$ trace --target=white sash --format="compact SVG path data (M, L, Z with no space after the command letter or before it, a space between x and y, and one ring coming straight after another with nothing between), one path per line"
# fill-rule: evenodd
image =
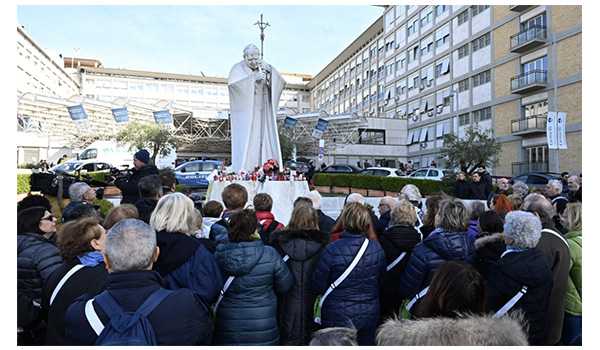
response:
M405 252L403 252L393 261L386 267L386 271L390 271L392 269L405 257L407 253Z
M61 279L58 284L55 288L50 298L49 305L52 305L53 302L58 293L63 286L70 277L82 268L86 266L85 265L79 264L71 268Z

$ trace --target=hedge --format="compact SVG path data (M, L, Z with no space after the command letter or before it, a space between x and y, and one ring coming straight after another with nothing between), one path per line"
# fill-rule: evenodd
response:
M30 190L30 174L17 174L17 194L28 193Z
M427 195L443 191L449 194L453 194L453 187L451 182L447 181L439 181L393 177L387 177L367 175L337 174L331 174L319 173L314 175L314 184L317 186L334 186L376 190L381 190L395 192L400 192L403 187L408 184L413 184L418 187L422 195Z

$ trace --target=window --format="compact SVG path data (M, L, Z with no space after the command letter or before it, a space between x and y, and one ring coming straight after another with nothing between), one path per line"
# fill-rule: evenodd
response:
M433 18L433 14L431 10L429 10L429 11L421 20L421 27L426 26L427 24L431 23Z
M441 62L435 66L435 77L438 77L442 75L442 71L443 63Z
M409 36L416 33L418 29L417 26L418 28L419 19L417 17L416 15L414 20L410 20L409 24L407 28L407 36Z
M520 24L521 31L525 31L534 28L541 28L546 26L546 15L547 14L543 13L526 21Z
M471 6L472 17L474 17L489 8L489 5L475 5Z
M463 113L458 116L459 122L459 126L462 126L470 124L470 122L469 113Z
M458 83L458 89L459 93L465 91L467 91L469 88L469 79L464 79Z
M435 10L436 16L440 16L449 9L447 5L437 5L436 7L435 5Z
M478 122L491 119L491 107L488 107L483 109L477 110L473 112L473 122Z
M430 169L428 175L426 176L431 177L438 177L439 175L439 174L438 170L436 170Z
M546 71L547 69L547 56L544 56L539 58L532 61L527 62L521 65L521 69L522 73L527 73L535 71Z
M469 17L469 13L467 9L457 16L459 26L468 21Z
M374 144L385 145L385 130L373 129L359 129L359 144Z
M469 44L466 44L464 45L458 49L458 59L460 59L468 55L469 53Z
M473 87L475 87L489 82L491 77L490 70L488 70L480 73L472 77L473 81Z
M543 100L545 101L541 101L533 103L523 106L523 112L524 116L526 119L530 117L546 115L548 111L548 105L547 100Z
M411 174L410 176L413 177L425 177L427 173L427 169L421 169L423 170L418 170Z
M474 52L480 49L489 45L490 43L490 33L488 33L472 41L473 51Z

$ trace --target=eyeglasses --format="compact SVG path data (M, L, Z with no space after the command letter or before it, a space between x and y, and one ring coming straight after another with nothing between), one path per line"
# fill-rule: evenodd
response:
M55 216L51 215L47 217L43 217L41 220L53 221L55 220Z

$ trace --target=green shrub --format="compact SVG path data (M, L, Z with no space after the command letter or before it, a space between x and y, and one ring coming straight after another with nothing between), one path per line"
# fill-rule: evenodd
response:
M356 176L357 175L345 174L334 174L332 178L332 186L343 187L350 187L354 176L355 178Z
M376 190L382 190L382 185L381 181L384 177L369 175L354 175L351 182L351 187L356 188Z
M332 186L332 178L330 174L320 173L316 173L313 178L314 180L314 184L317 186Z
M30 190L30 179L31 175L29 174L17 174L17 194L28 193Z
M90 179L102 182L106 182L106 178L108 174L106 171L97 171L95 172L88 172L87 175Z

